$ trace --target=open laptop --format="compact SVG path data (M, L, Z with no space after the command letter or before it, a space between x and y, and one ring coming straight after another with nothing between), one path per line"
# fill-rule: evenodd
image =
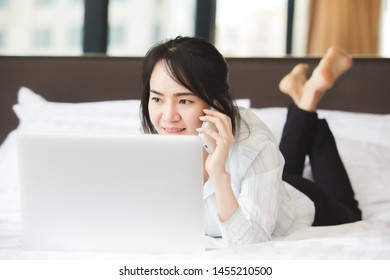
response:
M23 132L18 134L18 157L20 172L22 223L24 248L34 250L91 251L102 251L140 253L198 253L204 250L203 206L202 197L203 183L202 146L197 136L119 135L106 135L56 134Z

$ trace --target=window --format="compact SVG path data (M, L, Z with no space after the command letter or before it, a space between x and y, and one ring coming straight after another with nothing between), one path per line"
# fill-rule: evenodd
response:
M84 0L0 0L0 55L82 55L84 14ZM109 0L109 17L108 48L108 55L143 56L150 47L161 40L178 36L194 36L197 0ZM287 10L288 0L216 0L216 19L215 42L217 48L221 51L223 55L232 57L281 56L285 55L287 23ZM294 17L293 45L292 49L294 55L306 55L308 21L308 7L310 2L306 0L295 0ZM383 0L381 12L382 23L380 33L381 55L390 56L390 15L389 0Z
M0 31L0 50L5 47L4 42L5 42L4 33L3 31Z
M84 0L9 0L0 0L0 24L1 36L0 55L77 55L82 54L82 41L84 17ZM161 40L178 36L195 36L196 0L110 0L108 15L109 21L108 44L107 51L109 55L143 56L150 47ZM216 31L216 46L225 56L256 56L284 54L285 48L286 14L287 0L219 0L217 4Z
M141 1L129 0L118 0L109 2L109 35L108 54L113 55L140 56L144 56L147 50L154 44L164 39L175 37L179 35L186 36L194 36L196 4L196 0L145 0Z
M8 2L7 4L7 0L0 0L0 8L7 6Z
M109 45L114 46L121 46L125 40L125 28L123 25L119 25L117 26L110 26L109 29Z
M52 34L51 30L47 29L43 29L41 30L37 30L34 34L33 39L34 41L32 45L37 49L48 49L52 44Z
M216 27L216 47L226 56L278 56L285 55L287 16L287 0L275 0L271 1L265 0L217 0Z
M38 6L46 6L50 5L54 3L54 0L35 0L35 4Z
M68 44L69 48L74 49L80 49L80 47L82 44L83 36L83 32L82 27L78 26L76 27L70 27L69 31Z
M390 7L389 0L386 0L382 2L382 10L380 39L381 37L380 46L380 54L383 56L390 57Z
M9 5L0 5L0 29L3 33L0 48L0 55L77 55L82 54L82 42L81 38L84 18L84 0L65 0L11 0L13 1L0 0L0 3L5 2Z

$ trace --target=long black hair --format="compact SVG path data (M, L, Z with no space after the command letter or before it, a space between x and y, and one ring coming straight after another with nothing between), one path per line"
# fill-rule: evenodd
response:
M143 65L141 83L141 114L142 126L145 133L157 133L150 119L148 105L150 94L150 80L154 67L159 61L163 61L167 66L170 75L175 81L186 88L206 102L210 106L230 117L232 121L233 135L240 118L238 109L235 105L231 94L228 71L228 66L225 59L211 43L198 38L180 36L173 39L168 40L154 46L146 54Z

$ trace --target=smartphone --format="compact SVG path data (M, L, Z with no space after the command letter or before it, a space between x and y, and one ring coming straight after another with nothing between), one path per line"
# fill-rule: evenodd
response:
M211 154L215 151L216 145L216 140L204 133L199 133L199 136L206 151L210 154ZM202 128L208 128L218 132L218 131L215 125L209 122L205 121L202 125Z

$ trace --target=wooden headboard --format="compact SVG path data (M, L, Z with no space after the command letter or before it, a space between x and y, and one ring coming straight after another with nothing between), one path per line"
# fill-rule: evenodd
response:
M14 57L0 56L0 144L4 140L8 133L17 127L18 121L12 110L12 105L17 102L17 92L21 86L27 86L48 100L60 102L80 102L106 100L139 99L139 85L141 66L144 58L95 56L69 57ZM354 67L340 78L321 104L320 108L358 112L379 113L390 113L390 59L384 58L354 58ZM311 71L317 64L320 58L287 58L228 58L233 95L237 98L251 98L253 108L286 106L290 103L290 99L278 91L278 84L281 78L292 69L295 64L302 62L309 63Z

